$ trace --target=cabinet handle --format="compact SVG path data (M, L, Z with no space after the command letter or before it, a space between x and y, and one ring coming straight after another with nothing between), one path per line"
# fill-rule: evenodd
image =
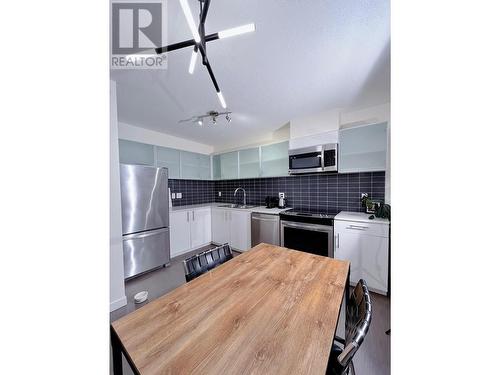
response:
M347 228L349 229L362 230L368 229L369 228L365 226L349 225Z
M195 221L194 209L192 212L192 220Z
M187 213L187 222L189 222L189 211L185 212Z
M336 238L336 247L338 250L339 246L339 241L340 233L337 233Z

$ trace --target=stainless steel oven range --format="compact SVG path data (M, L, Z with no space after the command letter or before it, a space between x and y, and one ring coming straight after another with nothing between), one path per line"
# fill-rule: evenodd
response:
M280 242L281 246L314 254L323 256L334 257L333 247L334 219L335 214L308 210L294 209L280 213Z

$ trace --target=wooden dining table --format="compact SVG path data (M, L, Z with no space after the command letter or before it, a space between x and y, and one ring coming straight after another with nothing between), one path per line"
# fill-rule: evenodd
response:
M318 374L325 374L343 300L348 294L349 262L266 244L260 244L255 247L112 323L111 328L111 337L115 375L122 375L122 353L135 374Z

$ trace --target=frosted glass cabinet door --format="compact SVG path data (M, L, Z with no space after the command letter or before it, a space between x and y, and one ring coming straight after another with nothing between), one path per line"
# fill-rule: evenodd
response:
M214 180L220 180L221 178L221 166L220 155L214 155L212 158L213 179Z
M164 167L168 168L169 174L169 178L180 178L180 151L174 149L158 146L156 147L157 153L157 166Z
M199 163L198 154L193 152L181 151L181 178L186 179L199 179Z
M210 157L207 155L184 151L181 151L181 178L186 179L210 179Z
M220 155L221 175L221 179L238 179L238 152L231 152L225 153Z
M210 157L209 155L199 154L199 178L204 180L208 180L211 179L210 172Z
M377 171L384 171L386 167L387 135L387 123L381 123L377 124L367 125L344 129L340 129L339 134L339 172L343 173Z
M119 153L120 163L130 164L149 165L154 166L154 146L146 144L125 140L119 139Z
M260 147L261 149L261 176L264 177L281 176L288 175L288 141Z
M260 165L259 148L253 148L239 151L239 178L252 178L259 177L260 171Z

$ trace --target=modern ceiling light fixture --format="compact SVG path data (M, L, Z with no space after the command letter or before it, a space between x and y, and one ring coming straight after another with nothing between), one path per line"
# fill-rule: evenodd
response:
M225 115L225 118L228 124L231 122L231 116L230 118L231 111L223 112L214 111L210 111L203 115L194 116L190 118L178 121L180 122L178 123L189 122L196 123L200 126L203 126L204 120L204 119L209 118L212 120L212 124L215 125L217 122L218 117L221 116Z
M202 57L202 64L206 67L218 96L222 108L227 108L226 102L217 82L207 56L206 42L217 40L255 31L255 23L248 24L228 29L215 33L206 35L205 30L205 23L211 0L198 0L200 5L199 24L197 29L187 0L179 0L184 14L194 39L192 39L162 47L155 48L156 53L160 54L188 47L193 47L193 51L188 70L190 74L193 74L196 63L198 50Z

